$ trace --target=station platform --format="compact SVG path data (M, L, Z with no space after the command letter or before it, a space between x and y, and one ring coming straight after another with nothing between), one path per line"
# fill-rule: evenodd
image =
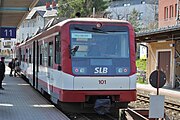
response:
M10 70L7 66L6 69L6 75L4 80L3 81L3 88L4 86L5 90L0 90L0 120L71 120L64 115L64 114L48 101L39 93L36 91L28 84L22 79L18 77L11 77L9 76Z
M169 97L169 98L178 100L179 102L180 96L180 88L173 89L165 86L161 88L159 88L159 95L164 95L165 97ZM145 91L149 92L153 95L156 95L157 91L157 88L152 87L150 84L138 84L137 82L137 91Z

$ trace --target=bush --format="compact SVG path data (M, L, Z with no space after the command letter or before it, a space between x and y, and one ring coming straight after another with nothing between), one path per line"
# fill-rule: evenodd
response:
M145 71L146 71L146 60L139 59L137 60L136 61L136 65L138 70Z
M139 83L146 83L146 60L144 60L138 59L137 61L136 59L137 73L137 78L138 76L137 81Z

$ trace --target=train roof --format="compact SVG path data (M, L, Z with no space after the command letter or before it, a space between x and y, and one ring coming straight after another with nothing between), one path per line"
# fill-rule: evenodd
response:
M70 22L90 22L88 21L93 22L114 22L121 23L125 23L129 24L129 22L124 20L119 20L104 18L70 18L72 19L67 19L58 23L57 26L62 26L67 23Z
M56 19L51 19L42 31L27 39L28 40L23 40L20 45L20 46L24 44L30 40L35 38L40 35L44 34L44 31L53 29L54 28L65 25L66 23L73 22L111 22L123 24L131 24L127 21L123 20L119 20L104 18L72 18L70 19L66 19L58 23L53 25L53 21ZM54 26L51 26L52 25Z

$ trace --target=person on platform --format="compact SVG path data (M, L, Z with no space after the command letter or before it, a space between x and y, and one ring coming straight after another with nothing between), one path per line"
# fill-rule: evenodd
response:
M1 57L0 66L0 89L3 90L5 89L2 87L2 82L5 76L5 62L4 64L5 57Z
M15 60L13 58L11 62L9 62L8 66L11 70L10 71L9 77L10 75L10 77L13 76L12 72L14 71L15 67Z
M17 71L18 73L20 68L19 67L19 62L17 58L15 58L15 66L14 77L18 76L17 75Z

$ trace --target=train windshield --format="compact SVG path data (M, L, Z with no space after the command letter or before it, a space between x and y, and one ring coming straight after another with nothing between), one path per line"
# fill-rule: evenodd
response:
M129 56L129 47L128 32L126 31L115 31L111 32L107 31L106 32L92 31L85 31L75 30L71 30L71 53L72 57L79 57L84 58L88 57L93 58L128 58Z
M102 26L101 28L97 28L96 25L71 25L70 28L70 35L71 45L70 50L72 62L72 70L74 74L79 75L126 75L130 74L130 61L129 32L128 27L124 26Z

